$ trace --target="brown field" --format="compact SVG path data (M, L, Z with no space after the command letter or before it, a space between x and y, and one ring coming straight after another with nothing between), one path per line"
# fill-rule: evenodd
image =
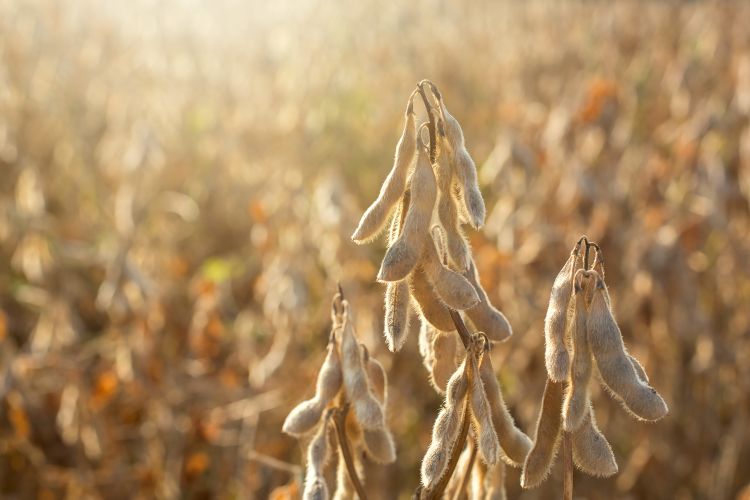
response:
M656 423L637 423L597 384L592 384L596 415L619 463L619 474L606 480L575 473L576 499L748 499L750 489L750 2L456 2L190 1L0 0L0 495L4 498L267 498L275 488L303 480L304 449L280 427L294 404L311 396L328 337L330 301L339 281L356 310L358 335L389 373L389 418L399 456L392 466L366 466L366 485L372 499L410 498L442 398L430 387L413 332L402 352L390 354L383 339L383 285L374 282L385 245L356 246L349 237L391 165L407 95L423 77L436 82L466 135L489 214L484 229L467 231L484 287L512 324L515 335L491 351L507 403L522 430L532 434L545 381L543 323L552 281L581 233L600 243L606 258L608 285L624 340L671 408L668 417ZM521 490L518 469L507 469L507 498L559 498L562 473L559 463L541 488Z

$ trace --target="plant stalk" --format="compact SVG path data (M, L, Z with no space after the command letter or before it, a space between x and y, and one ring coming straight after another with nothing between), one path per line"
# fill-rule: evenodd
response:
M346 466L350 478L360 500L367 500L367 496L363 486L357 474L348 440L345 430L345 422L346 416L349 410L349 403L347 402L340 408L336 408L333 413L333 420L337 435L338 441Z

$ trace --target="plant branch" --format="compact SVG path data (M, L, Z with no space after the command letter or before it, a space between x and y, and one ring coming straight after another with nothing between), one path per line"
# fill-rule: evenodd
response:
M563 457L564 461L563 484L563 500L572 500L573 496L573 471L572 448L571 433L567 432L563 432Z
M429 122L428 127L430 143L429 148L430 160L431 164L435 164L437 160L437 150L436 129L435 116L434 118L433 108L424 90L422 81L417 87L420 94L428 116Z
M459 486L453 496L453 500L459 500L462 496L465 491L473 467L475 462L477 451L477 447L475 443L472 443L470 455L466 470Z
M468 350L469 344L471 340L471 335L468 329L462 319L459 312L453 309L446 306L454 323L459 334L459 336L466 350Z
M358 478L351 451L345 430L345 422L346 416L349 410L349 403L347 402L340 408L334 409L332 416L337 435L338 441L346 466L349 476L360 499L361 500L367 500L367 496L362 484Z

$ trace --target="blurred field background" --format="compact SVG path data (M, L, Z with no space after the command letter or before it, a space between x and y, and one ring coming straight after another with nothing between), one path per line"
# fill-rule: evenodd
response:
M596 415L618 458L620 474L606 481L575 473L577 499L717 499L750 497L750 8L749 2L475 2L466 6L451 2L195 1L0 0L0 495L4 498L264 498L302 478L302 448L279 428L294 403L310 396L328 334L330 299L339 280L356 310L359 336L390 372L391 422L400 455L394 466L367 466L367 485L374 498L408 498L418 483L418 468L441 399L428 384L413 334L403 352L392 355L382 340L382 286L374 282L383 244L357 248L348 237L389 169L407 98L416 82L427 77L439 85L452 112L462 122L490 213L483 232L469 232L483 283L514 326L515 336L492 350L507 400L522 429L532 434L545 378L542 328L551 282L580 234L586 233L604 249L611 295L625 339L671 407L670 416L656 424L637 423L593 383ZM508 498L555 499L562 490L559 463L540 489L522 492L517 470L509 470Z

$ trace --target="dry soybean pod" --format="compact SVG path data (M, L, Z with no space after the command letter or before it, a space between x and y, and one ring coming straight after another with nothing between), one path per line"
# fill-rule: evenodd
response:
M289 413L282 427L283 432L298 437L310 431L320 419L324 409L340 390L342 383L342 373L341 364L335 341L330 341L328 347L328 353L319 372L316 385L316 394L312 399L302 402Z
M400 236L391 244L386 253L380 268L377 279L382 282L399 281L405 278L413 269L420 257L429 233L429 227L436 199L437 189L434 174L429 159L429 154L420 140L420 145L417 158L416 166L409 182L410 202L402 227Z
M517 467L522 465L532 447L532 442L529 437L518 428L504 401L500 387L496 378L490 357L488 353L483 356L480 366L480 374L490 406L494 427L500 442L501 449L504 453L504 459L510 465Z
M408 277L409 288L416 307L419 311L423 319L439 330L444 331L450 331L454 329L455 325L445 305L437 296L422 267L418 266Z
M369 382L373 392L383 406L385 407L387 400L387 376L382 364L373 357L369 357L367 364L367 370Z
M457 338L455 333L451 332L437 332L432 339L432 358L430 368L431 381L433 385L439 393L443 394L450 378L456 369Z
M449 192L440 191L438 195L438 216L440 221L446 232L448 253L452 262L456 269L462 271L467 268L470 254L467 242L460 227L456 203Z
M612 310L611 298L609 294L608 289L604 280L604 273L603 256L601 251L597 244L596 249L596 255L592 269L596 270L597 268L603 285L602 291L608 308ZM640 379L645 383L649 383L649 378L645 370L639 361L629 353L626 353Z
M478 449L483 460L487 465L491 466L496 464L501 453L499 440L493 424L491 409L481 377L474 376L472 380L470 397L472 418ZM472 352L466 353L474 373L479 373L478 361L474 352L478 351L481 353L484 349L483 335L479 335L479 340L474 340L477 344L477 348Z
M454 175L458 181L461 194L460 198L463 202L463 208L467 213L470 224L475 228L480 228L484 222L486 210L482 196L479 190L476 167L472 158L466 149L464 135L458 120L449 113L446 107L442 96L435 86L431 84L432 91L438 101L440 116L443 121L447 140L452 154Z
M581 424L572 434L572 447L573 461L578 468L589 475L607 477L617 473L618 467L612 450L606 439L597 427L590 401L586 400L586 414Z
M344 322L342 331L341 350L343 378L344 386L348 399L351 403L356 417L363 429L375 429L384 427L384 420L383 409L370 390L368 379L361 355L360 347L355 335L348 312L348 303L345 299L342 303L344 307Z
M547 379L540 414L537 423L535 441L533 446L525 461L521 478L521 486L526 489L535 487L543 481L549 472L558 448L562 431L561 408L564 389L564 383Z
M379 234L385 223L393 207L401 197L404 192L409 169L414 159L417 141L417 132L415 122L415 115L413 107L414 92L410 97L405 114L405 125L396 149L395 157L393 166L382 186L378 197L362 216L358 226L352 236L352 240L359 244L367 242Z
M463 202L463 206L468 216L469 223L476 229L482 228L486 215L486 209L482 195L478 185L477 173L475 164L465 147L455 152L455 171L461 193L461 199Z
M329 460L330 456L329 438L328 434L329 430L328 417L321 424L309 445L307 452L307 467L303 499L308 500L317 500L327 499L329 495L328 488L324 476L324 470Z
M441 262L431 235L424 246L422 258L420 262L428 279L433 286L437 294L444 303L450 307L457 310L463 310L474 306L480 301L477 292L469 281L459 274L444 266Z
M432 433L432 440L424 456L421 467L421 478L423 487L428 490L439 480L445 471L454 446L460 430L461 421L464 411L464 406L468 389L469 372L469 365L465 360L453 375L447 386L445 402L434 423Z
M437 207L438 217L446 235L448 255L456 269L463 271L468 267L470 256L468 245L460 227L457 203L452 195L453 173L449 159L444 152L438 159L436 174L438 188Z
M387 282L386 287L384 305L385 310L384 333L387 345L391 352L397 352L402 348L406 340L409 329L408 326L409 283L405 280L397 282Z
M408 321L409 289L408 282L404 280L397 282L387 282L384 300L385 317L384 322L384 333L389 350L393 352L400 350L406 339L408 332ZM406 193L402 201L399 205L391 223L388 240L389 244L393 243L399 236L403 222L410 200L410 193Z
M419 351L423 361L423 365L429 372L433 363L434 355L432 343L434 338L438 331L428 322L422 319L421 323L418 342Z
M621 399L627 409L638 418L651 421L657 420L665 416L668 411L667 405L656 390L641 380L625 349L620 330L605 299L603 280L597 276L594 293L587 322L588 337L593 354L603 382L612 392Z
M379 429L363 430L363 442L368 456L376 462L382 464L388 464L393 463L396 459L395 443L391 434L386 428L380 428Z
M569 363L569 356L565 342L566 322L569 302L571 297L573 276L577 261L578 245L576 247L555 279L552 288L544 325L545 339L545 363L549 378L557 382L565 381L568 375Z
M473 307L466 309L466 314L477 329L485 333L491 341L499 342L505 340L512 335L512 328L506 317L489 302L489 299L479 280L479 277L475 262L470 257L469 262L469 268L464 271L464 277L469 281L476 291L480 301Z
M570 369L570 374L563 406L563 424L565 432L572 432L580 425L588 409L588 386L592 372L592 358L587 336L587 316L584 285L581 281L588 276L589 271L579 270L574 280L575 294L574 300L575 308L571 326L573 350L573 354ZM587 287L593 284L593 280L587 280Z
M385 427L374 429L364 429L362 432L362 437L365 449L370 457L377 463L386 464L394 462L396 458L395 444L391 434ZM387 409L387 375L381 364L374 357L369 357L367 364L368 377L373 392L383 408Z
M638 375L641 380L646 383L649 383L649 378L643 367L639 361L629 353L627 355L634 369Z

